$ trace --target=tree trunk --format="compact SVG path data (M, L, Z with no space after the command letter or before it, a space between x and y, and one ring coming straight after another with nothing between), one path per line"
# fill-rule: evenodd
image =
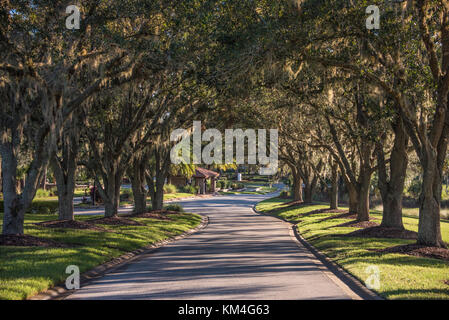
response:
M297 169L294 166L290 165L290 169L292 174L293 180L293 200L302 202L303 200L303 195L302 180L299 174Z
M360 185L360 189L358 193L357 214L357 221L369 221L369 192L370 182L371 174L368 179L365 176Z
M68 191L70 190L60 192L58 187L58 194L59 208L58 219L61 220L74 220L74 212L73 197L74 191Z
M293 200L296 201L301 202L303 201L303 197L302 182L300 178L297 181L296 178L293 184Z
M349 211L352 214L357 214L358 210L358 202L359 198L358 193L356 188L351 185L349 185L347 184L348 193Z
M3 184L4 174L2 168L2 162L3 162L0 157L0 172L1 170L0 175L0 192L3 193Z
M128 170L128 174L131 180L132 189L133 193L134 201L134 213L138 214L145 213L147 208L146 207L146 202L147 192L144 184L145 178L145 171L143 161L134 160L133 167Z
M338 209L338 164L334 163L331 168L332 169L331 186L330 206L330 209Z
M23 235L24 231L23 227L25 210L21 204L19 195L17 193L17 183L16 179L17 165L17 159L15 156L11 146L4 146L2 149L2 166L4 170L3 175L4 212L2 233L5 235L16 234Z
M51 160L51 164L54 174L56 181L58 193L59 210L58 219L61 220L74 220L74 210L73 201L76 182L75 180L76 166L76 162L77 154L71 152L67 153L63 152L64 157L61 161L55 154Z
M381 195L383 207L383 214L381 226L400 229L404 229L402 217L402 207L403 193L408 163L407 147L408 143L408 137L403 126L403 121L399 118L393 124L395 135L394 145L390 157L390 177L388 180L384 153L383 149L383 145L379 145L377 149L378 169L378 185Z
M152 207L153 210L162 210L163 208L164 187L165 181L166 176L161 173L163 172L159 172L156 176L156 183L152 185L154 191L151 195Z
M426 153L426 164L423 171L423 177L422 192L420 198L419 216L418 237L418 244L430 246L445 247L444 243L442 240L440 226L440 206L442 186L442 165L440 169L436 160L436 155L431 151Z
M105 205L105 217L118 217L118 211L120 200L120 189L121 185L122 175L119 171L115 171L117 172L109 173L107 181L107 185L105 185L105 196L103 200Z
M42 184L41 185L42 189L47 190L47 169L45 169L44 172L42 180Z
M312 203L313 199L313 190L314 188L311 183L306 182L305 184L304 191L304 203Z

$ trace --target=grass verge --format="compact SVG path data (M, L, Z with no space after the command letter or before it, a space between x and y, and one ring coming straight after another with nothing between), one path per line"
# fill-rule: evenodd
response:
M91 230L67 229L53 229L35 225L35 223L56 219L54 215L26 215L25 234L73 245L69 248L25 247L0 246L0 299L14 300L25 299L64 281L67 276L65 272L67 266L76 265L80 268L80 272L84 272L123 254L182 233L199 225L202 219L199 215L188 213L170 214L170 220L163 220L147 218L131 218L144 226L126 226L104 225L110 232L106 232ZM82 221L98 218L100 216L77 216L76 219Z
M357 229L353 227L335 227L350 220L344 219L324 219L337 214L333 213L319 213L307 215L311 211L328 208L328 204L317 204L293 208L286 208L283 204L291 200L272 198L261 202L255 207L259 211L277 216L297 224L299 233L320 251L356 277L363 283L370 275L366 267L373 266L379 267L380 273L380 288L375 292L388 299L449 299L449 262L431 258L417 257L395 253L379 253L372 250L405 244L414 243L414 240L345 237L341 236ZM404 224L406 229L414 231L418 230L418 219L414 217L404 217ZM449 243L449 221L442 219L441 226L443 240ZM372 216L381 220L381 212L372 210Z

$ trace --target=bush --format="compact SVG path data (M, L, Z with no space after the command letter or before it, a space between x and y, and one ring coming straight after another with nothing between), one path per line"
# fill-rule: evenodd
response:
M217 183L217 187L221 189L226 189L230 188L231 184L231 181L229 181L225 179L223 180L218 180Z
M197 194L198 192L198 186L189 185L185 185L187 186L182 187L182 192L187 193L193 194Z
M133 194L131 189L122 189L121 192L120 197L120 201L132 201L134 199Z
M172 211L181 212L181 213L184 212L184 208L181 205L177 204L169 204L164 207L164 209L168 211Z
M420 180L418 176L417 178L413 179L408 189L409 194L416 200L417 199L418 199L421 193L422 182Z
M164 184L164 193L168 194L172 193L176 193L177 191L177 187L174 185L170 184L166 184L165 186Z
M57 196L58 194L57 187L53 187L48 191L50 192L50 196Z
M244 184L240 183L232 183L231 185L231 189L236 190L243 189L245 187Z
M280 197L281 198L286 199L290 197L290 193L288 191L284 190L282 192L281 190Z
M33 200L32 204L30 206L27 210L26 213L37 214L56 214L58 211L59 205L57 200ZM0 211L4 213L4 202L2 199L0 202Z
M35 198L43 198L50 197L50 191L42 189L38 189L36 192Z

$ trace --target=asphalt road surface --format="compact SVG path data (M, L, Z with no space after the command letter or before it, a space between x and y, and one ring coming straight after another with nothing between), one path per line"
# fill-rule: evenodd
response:
M269 300L284 299L355 299L359 297L332 274L305 247L294 241L289 225L275 218L256 214L252 209L253 205L267 196L259 195L234 195L182 201L185 210L209 216L209 225L201 231L189 237L163 247L121 267L99 279L93 281L70 296L66 299L231 299L265 299Z

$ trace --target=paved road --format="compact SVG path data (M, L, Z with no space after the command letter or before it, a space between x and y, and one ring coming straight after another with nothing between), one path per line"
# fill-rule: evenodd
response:
M287 224L274 218L255 214L251 209L254 204L267 196L253 195L235 195L183 201L186 210L209 216L210 221L208 227L200 232L182 240L166 246L116 270L82 288L67 299L271 299L348 299L356 297L350 290L330 276L326 268L305 248L293 241Z

